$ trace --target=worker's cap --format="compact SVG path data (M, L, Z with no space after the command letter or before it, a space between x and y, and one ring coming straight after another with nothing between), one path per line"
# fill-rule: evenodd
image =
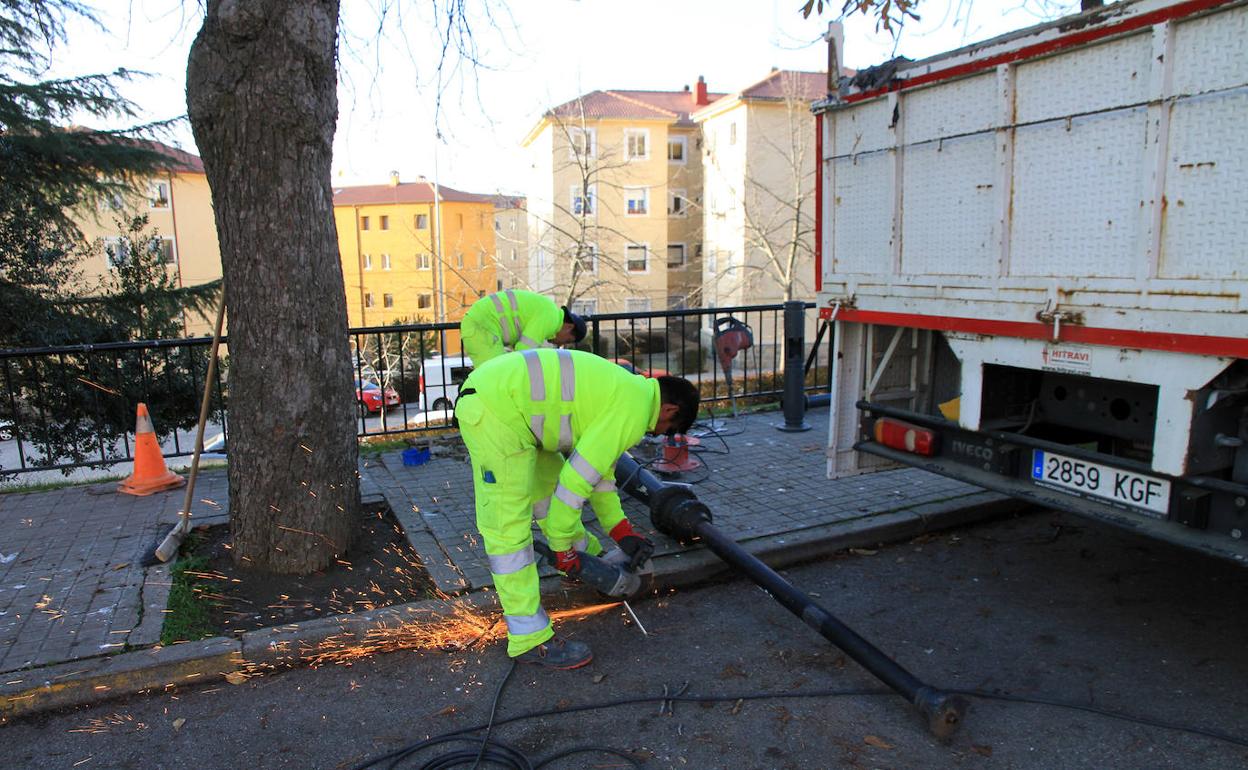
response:
M564 323L573 325L574 341L578 343L584 339L587 333L587 324L584 317L570 312L567 307L563 307L564 317Z

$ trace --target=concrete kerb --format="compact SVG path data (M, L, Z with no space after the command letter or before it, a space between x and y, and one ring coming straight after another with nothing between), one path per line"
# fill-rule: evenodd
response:
M365 640L371 630L417 620L438 620L458 604L480 612L498 612L497 596L493 591L480 591L451 600L435 599L246 632L238 640L221 637L67 663L13 674L14 680L0 684L0 718L6 720L50 710L94 703L156 689L215 681L235 672L247 674L314 663L328 640L334 648ZM915 537L920 534L1014 512L1027 507L1014 500L990 493L978 493L969 496L807 529L745 541L746 548L775 569L823 556L835 550ZM660 556L655 564L654 589L689 587L727 572L729 568L707 549ZM543 592L551 609L602 599L592 591L564 587L559 577L543 578Z

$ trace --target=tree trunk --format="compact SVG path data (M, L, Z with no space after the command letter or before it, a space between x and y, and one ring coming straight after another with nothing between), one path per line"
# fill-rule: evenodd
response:
M332 210L331 149L337 114L335 58L339 0L208 0L204 24L191 49L187 77L188 112L210 185L220 245L229 318L229 483L233 555L237 562L277 573L306 573L324 568L346 550L359 504L355 424L345 294Z

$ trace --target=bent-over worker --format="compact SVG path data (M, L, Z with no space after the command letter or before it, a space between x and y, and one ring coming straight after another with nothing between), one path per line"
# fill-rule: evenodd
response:
M461 334L464 351L475 367L507 351L533 349L550 345L558 347L582 341L586 334L586 324L584 319L559 306L550 298L534 292L516 289L510 289L488 295L476 301L461 320Z
M619 457L646 434L684 433L693 424L699 405L699 393L690 381L669 375L653 379L634 374L604 358L583 351L544 349L502 355L475 369L465 382L455 412L473 467L477 527L481 534L507 625L509 656L560 670L581 667L593 658L588 645L555 635L541 604L531 525L535 518L555 555L555 567L570 575L580 570L578 551L598 556L604 548L582 525L582 506L589 501L602 528L636 566L653 552L653 545L634 529L624 514L614 482L614 466Z

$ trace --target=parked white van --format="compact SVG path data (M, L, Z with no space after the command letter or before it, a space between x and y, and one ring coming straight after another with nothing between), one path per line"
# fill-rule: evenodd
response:
M458 396L460 387L472 370L472 361L468 356L436 356L424 359L422 363L422 379L421 408L426 411L451 411Z

